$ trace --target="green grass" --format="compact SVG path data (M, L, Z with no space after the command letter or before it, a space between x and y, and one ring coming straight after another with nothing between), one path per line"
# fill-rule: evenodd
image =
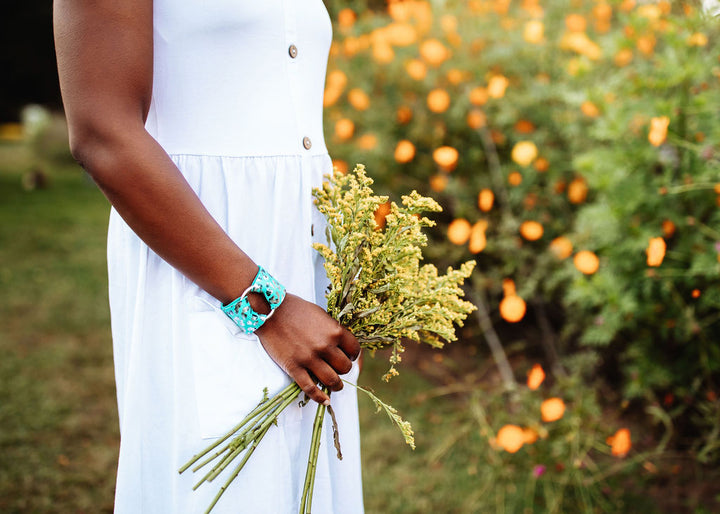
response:
M106 298L105 229L109 210L107 202L92 183L77 171L52 175L50 189L25 192L18 173L0 173L0 318L2 325L0 338L0 512L111 512L118 435L108 311Z

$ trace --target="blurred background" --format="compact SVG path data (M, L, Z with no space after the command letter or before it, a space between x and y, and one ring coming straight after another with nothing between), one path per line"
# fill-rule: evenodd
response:
M325 92L325 139L338 169L364 162L379 191L395 199L414 188L443 204L425 256L442 268L474 258L478 264L466 293L479 309L458 333L459 340L438 351L412 344L403 356L399 377L382 383L387 355L368 360L361 381L395 406L415 427L418 449L411 452L395 429L361 397L365 497L367 512L683 512L720 512L720 26L716 1L496 0L430 1L326 0L335 29ZM55 68L49 0L14 3L0 22L0 232L0 512L111 512L119 437L106 295L105 238L109 204L69 155ZM386 209L375 216L382 226Z

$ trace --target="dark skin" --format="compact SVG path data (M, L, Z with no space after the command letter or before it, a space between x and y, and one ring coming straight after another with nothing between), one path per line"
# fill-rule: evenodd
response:
M144 125L151 99L153 66L152 0L54 0L54 30L60 82L69 128L71 152L89 173L121 216L142 240L166 261L224 304L234 300L251 284L258 267L227 235L211 216L162 147L146 132ZM319 307L288 293L284 301L269 320L256 332L265 350L276 363L291 376L308 396L319 403L329 403L329 396L316 386L315 378L335 392L343 388L339 374L347 373L361 351L357 339ZM255 309L262 312L267 306L259 295L252 294L250 300Z

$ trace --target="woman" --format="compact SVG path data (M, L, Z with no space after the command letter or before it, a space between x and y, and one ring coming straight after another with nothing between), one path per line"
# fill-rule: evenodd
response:
M266 386L272 395L294 379L311 399L324 404L330 399L315 383L328 385L339 421L344 460L339 462L331 451L331 430L324 430L312 507L319 513L362 512L356 397L352 388L342 390L341 374L357 371L353 362L360 352L357 340L317 306L324 301L325 274L311 244L323 236L322 220L312 205L311 191L332 168L322 133L322 93L332 27L321 0L287 0L190 2L137 0L55 0L55 36L61 87L68 120L72 152L113 204L108 235L109 289L121 436L115 507L117 513L176 513L204 511L224 477L193 492L194 476L176 472L187 459L233 425L259 401ZM216 506L215 512L296 513L305 470L314 409L292 406L267 435L245 469ZM244 296L259 319L273 312L256 331L234 323L221 309L259 283L259 264L288 292L277 307L263 285Z

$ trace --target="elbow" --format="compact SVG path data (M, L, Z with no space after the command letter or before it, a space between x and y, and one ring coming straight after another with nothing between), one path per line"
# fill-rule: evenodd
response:
M141 127L135 127L129 124L122 124L112 125L92 118L80 121L78 120L68 121L70 151L73 157L90 175L101 187L113 178L122 167L124 157L132 147L132 143L145 128Z

